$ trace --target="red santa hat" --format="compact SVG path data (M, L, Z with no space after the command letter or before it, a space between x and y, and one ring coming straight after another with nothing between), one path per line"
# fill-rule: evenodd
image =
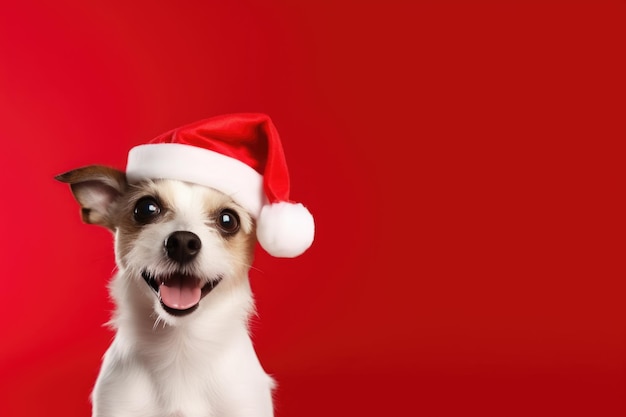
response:
M282 145L275 126L266 114L242 113L214 117L175 129L157 137L147 144L134 147L129 152L126 173L130 183L146 179L174 179L207 186L223 192L249 212L256 220L258 242L270 255L278 257L296 257L311 246L314 236L314 221L312 215L303 205L289 200L289 177Z

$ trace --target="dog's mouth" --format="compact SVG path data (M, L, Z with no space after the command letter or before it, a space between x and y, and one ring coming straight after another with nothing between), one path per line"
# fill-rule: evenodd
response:
M220 277L203 285L204 281L195 276L181 273L177 273L160 276L154 275L144 269L141 274L145 281L156 293L165 311L176 316L182 316L191 313L197 309L200 301L218 285L222 278Z

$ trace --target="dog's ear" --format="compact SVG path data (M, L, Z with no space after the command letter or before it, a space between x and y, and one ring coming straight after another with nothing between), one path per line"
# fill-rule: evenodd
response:
M93 165L86 167L75 169L59 175L54 178L59 181L70 184L71 190L75 198L81 206L81 214L82 218L85 223L101 225L111 230L115 228L111 216L111 209L116 199L124 193L128 186L125 173L116 169L99 165Z

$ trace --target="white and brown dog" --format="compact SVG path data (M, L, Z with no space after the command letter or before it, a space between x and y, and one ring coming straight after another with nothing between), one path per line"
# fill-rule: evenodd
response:
M132 148L125 172L97 165L76 169L58 176L58 180L69 184L81 208L84 222L106 227L114 233L117 271L109 286L116 308L111 324L117 333L105 356L92 396L94 417L146 417L273 416L272 378L266 374L255 353L248 329L248 319L254 308L248 274L257 240L270 255L285 257L298 256L312 244L314 232L313 219L307 209L288 200L288 177L282 149L275 128L267 116L258 114L235 114L208 119L164 134L148 144Z

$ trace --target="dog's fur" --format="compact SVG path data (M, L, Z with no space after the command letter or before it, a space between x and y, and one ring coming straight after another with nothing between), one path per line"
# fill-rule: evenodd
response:
M116 332L114 340L106 353L92 395L94 417L148 417L273 416L272 391L274 383L259 363L248 332L248 319L254 308L248 276L256 241L254 219L225 194L209 188L173 180L149 180L129 185L123 172L103 166L88 166L59 175L56 179L69 184L82 209L82 217L85 222L106 227L114 233L117 271L110 284L110 291L117 308L111 323ZM175 274L192 277L203 284L203 297L197 305L185 311L169 310L161 301L157 285ZM170 257L164 243L177 231L193 232L202 243L194 258L179 262ZM159 212L146 218L136 204L147 197L160 208ZM227 219L238 218L239 228L234 232L221 227L220 218L226 212Z

